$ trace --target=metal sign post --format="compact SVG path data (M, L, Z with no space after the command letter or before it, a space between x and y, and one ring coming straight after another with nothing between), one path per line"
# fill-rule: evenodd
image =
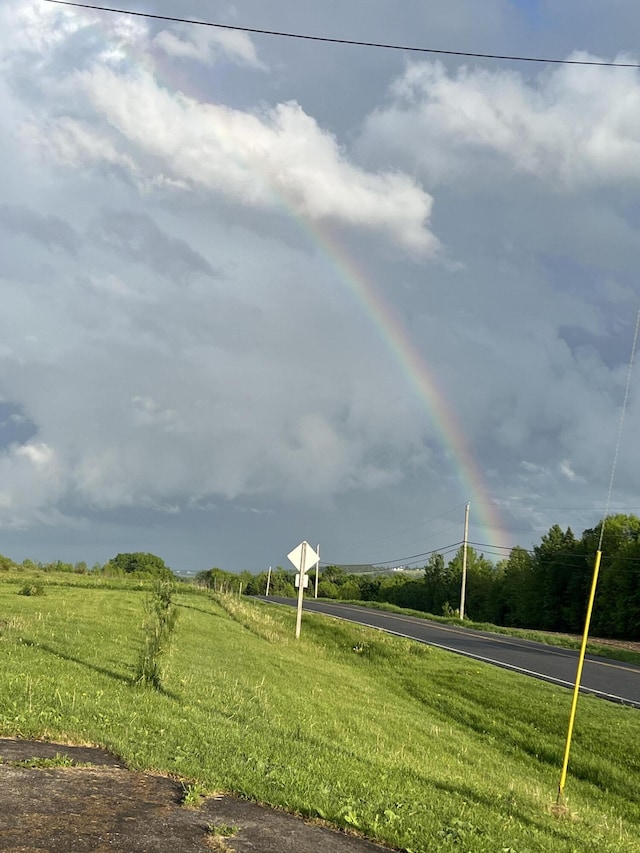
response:
M319 557L309 544L304 540L300 545L288 554L288 558L300 574L300 581L298 589L298 600L296 624L296 639L300 638L303 600L306 572L318 561Z

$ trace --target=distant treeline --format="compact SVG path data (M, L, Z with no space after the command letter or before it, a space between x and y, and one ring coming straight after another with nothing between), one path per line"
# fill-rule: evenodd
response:
M35 562L29 559L24 559L21 563L17 563L6 556L0 555L0 571L18 570L33 572L61 572L85 575L91 574L112 577L136 576L169 580L176 577L170 568L166 566L163 559L151 553L135 552L137 553L121 553L109 560L105 564L95 563L90 567L83 561L72 563L65 562L58 560L50 562Z
M507 558L495 564L470 546L467 552L467 578L465 615L474 621L507 626L571 633L582 632L601 527L601 523L576 538L571 529L562 530L558 525L552 526L531 551L515 546ZM321 598L386 602L436 615L455 615L459 607L462 572L462 552L461 548L448 563L440 553L432 554L420 575L398 572L382 575L346 573L340 566L329 566L321 570L318 593ZM591 629L594 636L640 640L640 519L635 516L618 514L607 519L602 548L603 555ZM279 567L271 576L271 595L294 596L293 575ZM244 575L243 592L250 594L265 594L267 572L256 576ZM233 584L227 573L220 573L217 583ZM202 573L202 581L207 582L207 573Z
M578 540L569 527L564 531L557 525L553 525L531 552L519 547L513 548L508 558L494 564L470 546L467 552L466 616L475 621L507 626L580 634L583 627L601 528L600 524L592 529L586 529ZM600 574L590 633L596 636L640 640L640 519L632 515L615 515L606 520ZM462 571L462 549L447 563L439 553L431 555L419 579L398 573L388 576L347 575L337 567L329 567L322 572L318 594L329 598L352 599L386 602L438 615L453 615L459 606Z
M571 633L582 632L601 528L601 523L576 538L570 528L563 531L558 525L552 526L531 551L514 547L508 557L495 564L472 547L468 547L465 615L474 621L507 626ZM448 563L440 553L434 553L419 573L353 574L338 566L328 566L320 571L318 596L331 599L386 602L436 615L456 615L459 605L462 574L462 552L461 548ZM633 640L640 640L640 519L633 515L618 514L607 519L602 547L603 555L591 629L594 636ZM146 553L125 553L89 568L86 563L36 563L28 559L18 564L0 554L0 571L14 569L48 572L56 571L103 575L108 577L133 576L171 579L177 577L160 557ZM198 573L193 582L222 593L266 594L268 574L235 573L213 568ZM270 577L270 594L288 597L295 596L294 573L277 566ZM306 594L313 594L313 582Z

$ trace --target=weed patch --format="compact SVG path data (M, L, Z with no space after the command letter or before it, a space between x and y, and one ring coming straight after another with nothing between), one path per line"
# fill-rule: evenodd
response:
M172 582L159 580L154 585L145 603L146 616L143 626L143 641L137 664L135 678L138 683L149 685L158 690L162 689L162 667L163 659L167 652L176 626L178 611L173 601L174 587Z
M239 827L235 825L219 824L214 824L210 823L207 827L208 834L218 836L225 838L233 837L239 831Z
M41 596L45 594L45 589L44 584L40 581L30 581L23 584L18 591L18 595L27 596Z
M200 807L206 795L206 789L199 783L191 783L187 784L183 784L183 792L181 800L181 805L186 808L192 809L196 809Z

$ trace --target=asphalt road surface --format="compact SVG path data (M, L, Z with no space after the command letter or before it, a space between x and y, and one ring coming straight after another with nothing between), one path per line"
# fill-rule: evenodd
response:
M518 638L433 622L415 617L389 613L352 605L321 600L305 599L304 610L321 613L378 629L491 664L573 689L575 681L578 656L577 651L559 648ZM640 666L588 655L585 660L580 691L613 701L640 708ZM298 600L275 597L261 598L265 601L296 606Z

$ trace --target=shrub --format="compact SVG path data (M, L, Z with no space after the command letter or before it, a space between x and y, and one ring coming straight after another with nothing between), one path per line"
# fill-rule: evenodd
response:
M28 581L18 591L18 595L31 596L40 596L45 594L45 589L43 583L40 581Z
M161 663L164 656L169 649L171 638L176 626L178 611L173 601L174 586L172 582L157 580L154 585L151 593L145 603L146 616L143 626L143 642L136 668L136 682L150 685L157 689L161 689L162 673Z

